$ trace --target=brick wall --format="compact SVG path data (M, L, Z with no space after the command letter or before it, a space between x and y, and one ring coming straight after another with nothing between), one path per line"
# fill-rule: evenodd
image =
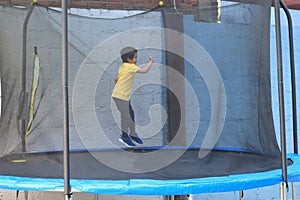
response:
M69 7L78 8L92 8L115 9L128 10L137 9L150 9L155 7L158 6L158 2L161 0L68 0L68 5ZM176 0L176 5L178 9L190 10L196 8L198 4L198 0ZM28 5L32 2L29 0L0 0L0 5ZM44 6L60 7L61 5L61 0L38 0L38 3ZM174 0L164 0L164 5L167 6L173 6L174 2Z
M130 10L137 9L141 10L146 9L150 9L158 6L158 2L161 0L68 0L68 6L74 8L94 8L113 9ZM199 5L199 0L163 0L166 7L173 7L175 1L177 9L185 11L191 11L196 9ZM31 0L0 0L0 5L27 5L31 3ZM38 0L38 3L44 6L61 7L61 0ZM287 6L292 9L300 9L300 0L284 0ZM240 0L232 0L235 1L242 1ZM213 2L214 0L210 0Z

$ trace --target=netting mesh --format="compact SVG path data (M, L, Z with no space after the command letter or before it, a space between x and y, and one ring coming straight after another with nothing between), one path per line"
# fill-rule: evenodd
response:
M110 14L116 18L86 17L75 15L69 15L68 37L69 59L70 143L71 149L86 148L123 147L118 141L120 133L120 118L111 97L118 68L121 64L120 49L126 46L133 46L138 49L138 65L142 67L148 62L146 54L150 53L154 59L154 63L149 73L136 75L131 101L135 111L137 132L144 141L144 146L195 146L207 150L211 149L234 150L274 155L279 153L273 126L271 106L269 56L269 47L270 1L256 1L238 2L221 1L216 5L210 6L204 5L190 15L170 8L163 8L126 17L120 17L124 11L115 11ZM30 18L27 31L26 78L26 91L22 91L22 43L23 23L28 9L0 7L0 49L1 85L2 98L0 155L4 156L10 152L22 152L22 120L28 125L29 106L33 101L31 95L34 70L33 66L34 46L38 52L40 61L39 80L34 101L34 117L31 129L26 136L26 151L31 152L54 151L63 149L61 73L61 12L36 6Z

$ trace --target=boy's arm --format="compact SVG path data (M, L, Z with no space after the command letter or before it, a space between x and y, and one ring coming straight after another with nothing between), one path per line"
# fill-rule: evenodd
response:
M137 72L140 73L147 73L151 67L152 65L153 59L151 55L149 53L148 55L149 61L147 65L143 68L139 68Z

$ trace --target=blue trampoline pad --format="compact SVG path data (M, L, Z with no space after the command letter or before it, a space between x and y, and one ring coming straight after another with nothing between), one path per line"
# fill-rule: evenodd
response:
M184 174L191 168L187 165L185 169L175 168L182 166L186 161L183 155L183 161L174 162L175 167L171 165L162 170L155 171L154 176L150 173L126 173L113 171L114 176L107 175L107 169L99 168L100 173L96 173L94 178L89 177L85 178L81 177L77 177L73 174L81 170L91 172L92 168L82 168L82 166L75 167L71 166L71 178L70 182L72 190L76 191L99 194L105 194L144 195L174 195L224 192L249 189L279 184L282 180L282 176L280 167L272 170L267 170L263 169L259 172L242 173L244 170L237 170L230 174L224 171L222 176L218 171L214 177L212 172L209 177L201 176L197 177L197 173L193 176L179 177L173 176L167 177L163 170L176 170ZM65 181L61 178L51 178L51 172L44 171L44 176L40 177L29 177L25 175L3 175L0 176L0 188L16 190L34 190L57 191L63 190ZM288 181L296 182L300 182L300 155L289 154L288 157L292 164L288 165ZM235 153L247 158L248 153L244 154L240 152L227 152L233 158ZM222 155L226 160L226 152L222 151ZM103 179L95 176L101 176L101 170L103 173ZM13 163L20 164L24 167L25 163ZM84 151L74 151L81 154ZM87 165L86 161L79 161ZM43 171L36 170L37 174ZM71 160L76 157L71 155ZM60 167L61 174L64 170ZM30 157L26 163L30 163ZM241 163L240 168L245 167ZM194 151L188 151L188 154ZM3 160L0 165L3 166ZM210 169L209 165L205 167ZM244 164L249 166L249 163ZM49 163L44 163L48 165Z

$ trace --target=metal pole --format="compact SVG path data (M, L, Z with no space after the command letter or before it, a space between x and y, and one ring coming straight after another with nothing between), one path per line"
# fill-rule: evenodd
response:
M64 146L63 150L64 170L64 191L65 199L67 200L71 199L70 182L70 168L69 159L70 161L69 152L69 122L68 89L68 29L67 8L67 0L62 0L62 6L61 4L62 10L62 92L63 96L62 100L63 104L63 124Z
M295 182L292 182L292 200L296 200L296 195Z
M239 200L243 200L244 194L243 190L240 190L239 193Z
M289 34L289 41L290 61L291 78L292 94L292 99L293 119L293 137L294 149L294 153L298 154L298 144L297 125L297 109L296 90L295 65L294 56L294 52L293 33L293 27L292 18L290 14L289 10L286 5L282 0L280 0L280 4L284 11L287 17Z
M23 104L24 104L26 95L25 96L26 90L26 65L27 59L26 61L27 55L27 29L29 20L35 5L36 4L32 3L31 4L25 18L23 25L23 33L22 52L22 66L21 85L21 93L23 96L22 102L22 109L24 109ZM22 151L23 153L26 152L26 143L25 139L26 129L26 124L25 119L22 119L21 122L21 133L22 147Z
M281 184L280 182L280 200L287 200L287 183L286 182L282 182Z
M275 24L276 32L277 62L278 83L279 108L280 120L280 131L281 151L281 156L282 172L283 182L286 183L285 185L287 185L287 173L286 154L286 138L285 123L285 119L284 98L283 80L282 65L282 53L281 38L280 9L279 0L274 0L275 6Z

